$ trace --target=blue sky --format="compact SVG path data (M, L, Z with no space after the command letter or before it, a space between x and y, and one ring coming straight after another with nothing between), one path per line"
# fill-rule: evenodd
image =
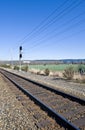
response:
M23 53L23 60L27 60L46 59L81 59L85 58L85 0L0 0L0 60L18 60L19 58L19 46L22 45L23 50L22 55Z

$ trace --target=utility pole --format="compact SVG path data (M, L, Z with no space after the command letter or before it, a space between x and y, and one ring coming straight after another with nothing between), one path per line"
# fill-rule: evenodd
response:
M21 71L21 64L22 52L22 46L20 46L19 49L19 71Z

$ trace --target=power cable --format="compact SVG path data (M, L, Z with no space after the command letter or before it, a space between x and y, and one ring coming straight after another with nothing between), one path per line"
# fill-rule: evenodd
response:
M58 32L60 33L56 33L56 34L42 40L41 39L41 43L40 41L36 42L38 43L36 44L32 47L30 48L32 49L42 44L42 42L45 42L47 40L52 39L56 36L60 35L72 29L74 29L75 26L76 28L76 24L78 26L82 24L84 21L85 23L85 19L81 20L78 22L74 24L69 27L68 26L65 30ZM47 45L46 43L45 46ZM48 43L48 45L49 45L49 44Z
M70 19L64 23L62 25L61 23L59 27L59 24L58 27L54 30L53 31L53 35L54 33L54 32L59 31L58 30L58 28L62 27L60 28L65 28L65 24L66 26L69 25L71 23L73 23L71 22L75 20L79 17L84 15L82 14L85 14L85 12L81 13L80 14L76 16L71 19ZM46 39L47 35L46 33L41 39L38 39L38 42L43 39L44 39L44 36ZM62 35L62 31L60 32L59 33L59 34L58 33L59 32L57 32L58 36L60 34L61 33ZM48 34L49 35L52 34L52 31ZM34 41L35 44L37 41ZM31 42L33 40L32 38ZM67 29L66 28L66 30L67 30ZM50 36L48 36L48 37L49 37ZM35 45L34 44L34 46L35 46Z
M38 33L47 29L50 25L54 24L56 21L57 20L58 21L59 20L60 20L59 18L58 20L56 19L56 18L60 17L61 18L62 17L70 11L74 10L72 9L78 7L79 4L80 6L81 2L82 1L78 2L78 4L75 0L75 3L77 3L76 5L72 2L69 6L60 12L54 19L50 20L49 24L47 23L43 26L36 32L34 33ZM67 13L67 9L69 9L68 11ZM23 41L22 46L24 43ZM23 39L26 40L28 39ZM72 6L73 4L73 8ZM66 13L65 14L65 12L66 12ZM36 34L36 36L37 36L37 35ZM49 25L49 26L48 26L48 25Z
M41 22L29 33L21 40L20 39L21 43L23 41L29 36L37 30L42 26L43 26L44 23L48 20L49 20L50 16L51 18L52 16L53 15L63 6L69 1L66 0L58 6L55 10L52 10L54 11L50 14L43 20Z

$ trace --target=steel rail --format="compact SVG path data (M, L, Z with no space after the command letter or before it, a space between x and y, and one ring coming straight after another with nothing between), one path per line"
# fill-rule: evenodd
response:
M70 100L75 101L83 105L85 105L85 100L83 99L81 99L77 97L66 93L51 87L52 86L49 86L45 84L40 83L27 78L16 74L8 71L7 70L3 70L9 73L24 79L25 80L30 82L36 85L39 85L41 87L51 91L57 94L70 99Z
M53 117L54 119L55 117L56 122L57 122L66 129L71 130L81 130L75 126L67 120L62 116L55 111L50 107L45 104L37 98L34 96L29 92L17 83L13 80L11 79L13 78L9 78L5 73L4 75L2 71L1 73L8 79L16 86L18 87L16 88L18 88L28 96L38 105L45 111L49 114L48 115Z

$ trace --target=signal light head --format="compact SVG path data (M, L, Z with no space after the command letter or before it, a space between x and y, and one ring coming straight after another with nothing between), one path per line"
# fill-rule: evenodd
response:
M22 46L21 45L19 49L22 50Z

